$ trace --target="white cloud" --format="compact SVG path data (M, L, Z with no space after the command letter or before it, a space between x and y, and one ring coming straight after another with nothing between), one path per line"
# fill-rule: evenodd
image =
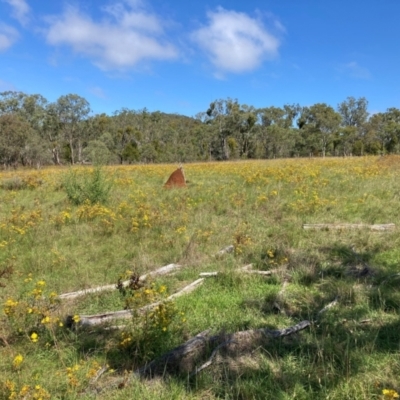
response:
M15 43L19 36L19 35L16 29L8 25L1 23L0 24L0 52L6 50L10 47Z
M46 33L47 42L53 45L66 45L71 47L73 51L92 60L94 64L105 70L116 69L123 70L136 65L142 60L163 59L171 59L176 58L178 54L176 48L163 38L163 25L159 18L140 7L140 2L131 0L124 3L117 3L102 9L106 17L100 21L95 21L89 16L85 15L76 8L70 7L60 16L48 18L49 27Z
M369 70L368 69L361 66L355 61L351 61L351 62L342 65L340 68L341 71L349 75L354 78L361 79L369 79L371 78L371 74Z
M2 0L4 1L10 5L13 9L12 16L18 20L22 25L26 25L28 21L28 15L30 11L30 7L29 6L26 2L25 0Z
M101 87L97 86L94 86L89 88L89 92L95 96L101 99L106 99L107 97L104 91Z
M208 25L201 28L192 33L192 38L206 53L214 66L217 70L218 75L224 72L240 73L253 70L260 66L264 60L273 58L277 56L280 43L278 38L269 33L260 20L249 17L247 14L239 12L226 10L220 7L216 11L207 13L209 21ZM285 28L280 24L280 30Z

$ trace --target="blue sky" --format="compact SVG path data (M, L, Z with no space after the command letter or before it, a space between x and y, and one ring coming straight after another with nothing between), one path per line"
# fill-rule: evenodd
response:
M370 113L384 111L390 107L400 108L400 0L394 0L258 0L207 0L200 2L177 0L88 0L82 1L0 0L0 91L15 90L30 94L39 93L53 102L60 96L71 93L80 95L88 100L94 113L111 113L124 107L137 110L145 107L152 111L173 112L190 116L206 110L213 100L231 98L256 107L280 106L297 103L304 106L324 102L334 107L349 96L368 98Z

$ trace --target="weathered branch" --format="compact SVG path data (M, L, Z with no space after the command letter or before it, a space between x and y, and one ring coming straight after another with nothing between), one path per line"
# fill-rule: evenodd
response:
M192 375L211 365L212 359L218 351L222 348L229 353L235 353L244 351L264 345L271 339L287 336L300 331L311 325L311 321L305 320L298 324L281 330L270 330L265 328L252 330L241 331L227 335L221 335L209 336L209 331L203 332L188 341L134 372L134 375L141 377L152 377L174 372L188 372L193 371ZM214 348L213 352L208 361L196 369L197 362L208 352L210 348Z
M331 230L354 229L368 229L374 231L391 231L395 229L395 223L370 225L366 224L349 224L345 223L331 224L320 223L322 224L303 224L303 229L310 230Z
M285 315L286 315L286 311L284 309L283 305L282 305L284 293L288 284L289 283L287 279L285 279L282 286L281 290L278 293L275 299L273 306L281 313Z
M84 289L79 291L62 294L57 297L60 299L72 299L89 294L94 293L98 293L98 292L115 290L118 286L115 284L111 284L107 285L101 286L100 287ZM181 268L181 265L173 264L168 265L160 268L154 271L148 273L139 277L139 282L144 282L148 277L153 276L165 275L174 270ZM123 287L127 287L130 283L130 279L126 281L122 282Z
M97 371L96 375L90 380L89 385L91 385L95 384L98 379L109 369L109 366L105 365Z
M239 269L239 271L246 273L261 275L265 276L269 276L279 271L275 270L277 269L262 271L264 270L254 270L250 268L252 268L252 264L249 264Z
M215 348L212 353L210 357L207 362L200 366L201 367L196 367L194 371L190 374L190 377L192 377L196 375L203 370L211 365L212 365L213 360L216 355L220 349L224 347L233 342L234 341L230 340L225 342L224 342Z
M318 316L324 313L331 308L336 306L339 302L339 297L337 296L334 300L321 309L318 313Z
M230 245L226 247L217 252L215 256L218 257L220 257L226 254L231 253L234 251L234 245Z
M99 325L112 320L119 319L128 319L132 317L132 310L121 310L119 311L103 313L92 315L85 315L79 316L79 326L94 326ZM164 300L153 303L134 311L140 314L143 314L153 309L161 304L166 301L170 301L178 297L191 292L204 282L204 277L197 280L186 286L178 292L173 294ZM71 316L68 315L66 325L69 326L73 325Z

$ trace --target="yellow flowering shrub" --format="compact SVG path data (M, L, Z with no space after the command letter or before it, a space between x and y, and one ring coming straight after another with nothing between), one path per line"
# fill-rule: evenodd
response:
M55 307L58 303L57 294L49 291L46 287L46 282L43 280L39 280L34 283L30 274L24 279L25 289L18 300L10 298L7 299L3 305L3 311L6 316L12 330L17 334L24 334L28 335L29 339L32 343L37 343L41 337L43 332L48 331L52 332L55 327L60 327L62 323L58 317L54 316Z

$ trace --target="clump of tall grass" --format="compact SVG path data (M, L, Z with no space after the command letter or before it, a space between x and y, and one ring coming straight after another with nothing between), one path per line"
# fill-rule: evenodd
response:
M68 198L74 205L80 205L86 202L93 204L100 203L102 204L107 203L112 186L110 181L106 179L105 175L101 167L98 166L94 168L92 172L86 171L82 174L78 174L75 170L70 170L63 179L63 187L66 192Z
M9 178L3 180L0 185L2 189L9 190L19 190L27 188L27 184L24 180L17 176Z

